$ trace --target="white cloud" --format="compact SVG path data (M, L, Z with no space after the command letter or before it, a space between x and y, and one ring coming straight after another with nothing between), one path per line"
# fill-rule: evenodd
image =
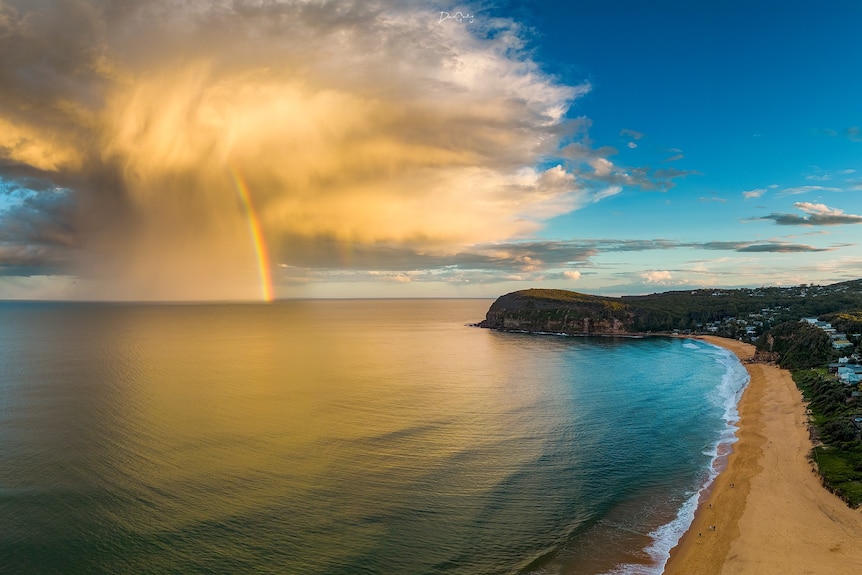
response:
M807 213L814 215L836 216L845 215L842 209L832 208L823 204L818 204L807 202L796 202L793 206Z
M563 272L563 276L568 279L571 280L575 281L581 278L581 272L580 272L576 270L567 270Z
M627 129L623 129L620 131L620 135L630 138L634 140L639 140L643 138L644 134L635 130Z
M614 168L614 164L610 161L605 158L596 158L589 163L594 168L594 175L598 177L602 177L609 176L613 172Z
M603 199L614 196L618 194L622 191L622 186L610 186L593 194L593 202L597 202Z
M650 271L639 274L640 276L646 283L655 284L664 284L671 281L673 279L670 271L664 270L659 271Z
M767 190L763 188L756 188L742 193L744 199L753 199L760 198Z
M832 226L862 223L862 216L846 213L842 210L830 207L822 203L796 202L793 207L805 212L806 216L782 213L775 213L752 220L770 220L779 225L795 226Z
M841 192L841 188L812 185L810 186L803 186L786 188L779 192L776 197L784 197L792 195L797 195L814 192Z

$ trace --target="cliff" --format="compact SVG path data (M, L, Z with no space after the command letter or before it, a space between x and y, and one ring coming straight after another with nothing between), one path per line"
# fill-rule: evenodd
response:
M563 290L541 289L528 289L507 294L498 298L492 305L486 315L486 319L478 324L480 327L505 330L575 334L632 334L632 326L635 314L631 307L618 299L583 294Z

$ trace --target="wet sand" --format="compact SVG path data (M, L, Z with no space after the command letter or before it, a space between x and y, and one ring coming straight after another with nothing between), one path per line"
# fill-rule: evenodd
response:
M718 475L710 491L701 502L691 527L671 554L664 571L666 575L732 575L862 574L862 510L852 510L841 500L823 488L808 458L811 447L802 397L788 371L770 365L745 363L752 379L740 402L739 438L727 460L727 468ZM703 337L707 342L732 350L743 362L754 354L754 346L723 338Z

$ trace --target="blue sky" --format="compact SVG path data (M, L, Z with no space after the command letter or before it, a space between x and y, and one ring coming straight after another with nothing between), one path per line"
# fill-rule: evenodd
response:
M554 287L612 295L694 288L829 283L862 277L862 48L857 40L862 4L855 2L512 1L454 5L421 1L156 1L136 7L122 2L0 0L0 297L68 299L256 299L261 292L261 262L268 262L276 297L492 297L521 288ZM236 187L247 184L268 254L252 241Z
M618 269L581 280L598 290L617 291L608 285L608 275L670 271L667 287L703 282L685 269L713 268L724 277L708 279L727 285L837 281L860 276L860 252L855 244L860 236L855 225L777 225L769 214L807 215L799 204L821 204L848 214L862 214L860 198L862 143L858 127L862 122L862 52L853 31L862 13L862 5L851 1L818 5L808 2L581 2L520 4L522 18L536 28L535 47L545 68L571 82L588 80L592 90L572 107L568 115L588 117L594 146L612 146L618 153L609 158L622 166L677 169L690 174L674 180L673 188L657 193L626 186L618 195L551 220L541 234L557 239L586 238L666 239L686 243L711 242L744 242L806 245L829 252L760 253L757 257L687 248L607 255L596 259ZM618 291L650 289L618 283Z

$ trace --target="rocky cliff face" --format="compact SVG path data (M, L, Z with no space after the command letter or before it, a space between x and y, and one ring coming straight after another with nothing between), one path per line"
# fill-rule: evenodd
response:
M493 329L560 333L584 335L589 334L626 334L631 333L630 327L634 314L628 306L615 299L592 296L559 290L530 289L511 293L500 297L492 305L486 315L486 319L477 325Z

